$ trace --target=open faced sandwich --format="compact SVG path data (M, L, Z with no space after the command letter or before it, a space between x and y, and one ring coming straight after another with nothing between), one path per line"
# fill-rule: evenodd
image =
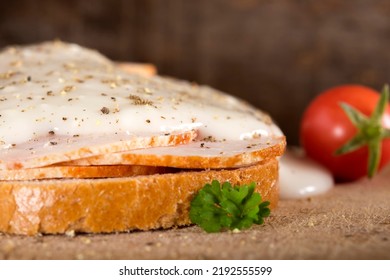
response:
M236 98L207 87L154 75L148 76L123 69L97 52L76 45L56 41L27 46L8 47L0 52L0 232L31 235L42 233L91 232L95 233L166 228L190 224L189 213L190 202L201 187L214 180L240 185L255 182L257 192L275 208L278 200L278 159L285 150L285 137L268 115Z

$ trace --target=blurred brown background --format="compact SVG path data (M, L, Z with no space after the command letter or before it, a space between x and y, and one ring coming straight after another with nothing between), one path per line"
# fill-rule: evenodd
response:
M209 85L243 98L270 113L287 135L289 144L298 144L299 122L303 111L313 97L326 88L344 83L360 83L380 89L384 83L390 82L390 0L330 0L326 1L310 0L194 0L58 0L18 0L8 1L0 0L0 47L12 44L23 44L58 38L97 49L112 59L153 63L162 75L169 75Z

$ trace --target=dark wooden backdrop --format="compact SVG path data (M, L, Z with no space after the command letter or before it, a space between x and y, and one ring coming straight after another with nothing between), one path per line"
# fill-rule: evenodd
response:
M156 64L160 73L206 84L240 97L271 113L287 135L290 144L298 144L299 122L303 111L311 99L325 88L344 83L360 83L380 89L384 83L390 82L390 0L329 0L325 1L311 0L188 0L70 0L18 0L8 1L0 0L0 48L9 44L29 43L58 38L95 48L113 59L146 62Z

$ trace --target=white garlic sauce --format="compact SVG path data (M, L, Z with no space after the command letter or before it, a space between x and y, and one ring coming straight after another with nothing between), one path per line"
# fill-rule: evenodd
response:
M282 157L280 161L279 173L280 195L280 199L297 199L311 197L325 193L334 187L334 180L330 172L320 165L307 157L301 149L297 148L289 148Z
M23 143L47 134L52 131L59 135L78 135L123 133L129 135L135 135L152 132L157 133L196 129L199 131L199 138L211 137L217 140L235 140L248 138L282 136L282 132L271 120L268 115L233 97L207 87L160 77L144 77L123 72L115 67L113 63L97 52L80 47L78 45L59 42L49 42L25 47L12 47L0 52L0 142L3 147Z

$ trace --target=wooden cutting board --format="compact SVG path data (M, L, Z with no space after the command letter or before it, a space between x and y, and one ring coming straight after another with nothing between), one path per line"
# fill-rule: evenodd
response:
M239 233L227 232L212 234L207 234L195 226L166 230L112 234L77 234L73 236L43 236L29 237L0 235L0 259L390 259L390 167L372 180L363 180L350 184L336 186L333 190L325 195L302 200L281 201L278 208L264 224Z

